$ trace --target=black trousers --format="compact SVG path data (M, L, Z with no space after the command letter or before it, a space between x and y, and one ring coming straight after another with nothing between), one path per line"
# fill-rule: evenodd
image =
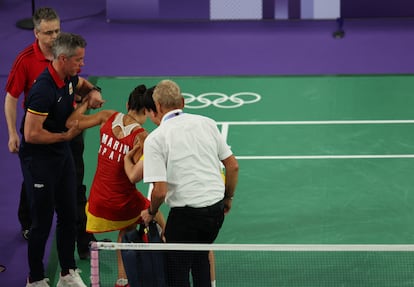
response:
M20 195L20 199L18 209L18 218L21 225L21 229L24 230L29 230L32 223L31 217L30 214L30 209L28 200L24 181L23 180L21 187Z
M77 244L78 252L81 253L88 252L89 246L90 241L96 241L94 235L86 232L86 223L87 219L85 211L86 201L87 203L86 192L86 187L83 183L84 179L84 162L83 157L84 147L84 143L83 132L76 137L71 140L70 145L75 166L76 176L77 205Z
M224 205L222 200L211 206L201 208L181 207L171 208L166 224L165 235L167 243L213 243L217 236L224 220ZM208 256L208 251L172 251L167 253L167 275L169 287L190 287L189 275L191 271L194 287L211 287L210 274L210 266Z
M77 246L79 252L87 252L89 249L89 242L95 239L93 235L86 232L86 219L85 208L87 200L86 195L86 187L83 183L84 177L84 163L83 159L84 145L84 139L82 133L70 141L70 146L75 165L76 175L76 187L77 195L76 193L77 207ZM24 181L21 187L19 207L18 208L18 217L22 230L28 230L32 224L30 213L30 209L25 186Z

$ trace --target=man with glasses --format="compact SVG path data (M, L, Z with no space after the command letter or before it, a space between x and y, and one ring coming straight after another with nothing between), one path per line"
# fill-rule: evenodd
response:
M41 74L53 59L52 46L53 43L60 32L60 18L54 9L45 7L36 10L33 17L35 42L24 49L16 58L8 78L6 86L6 94L4 108L9 135L8 146L10 153L19 153L20 137L16 128L17 108L19 96L23 93L25 99L37 77ZM77 177L78 224L77 239L78 254L81 259L87 259L89 255L89 242L96 240L92 234L86 233L86 216L84 211L86 202L86 188L83 184L84 169L83 154L83 137L81 133L71 141L71 149L75 161ZM22 183L18 213L18 217L21 225L23 237L27 240L30 233L31 219L29 203L26 193L24 183Z

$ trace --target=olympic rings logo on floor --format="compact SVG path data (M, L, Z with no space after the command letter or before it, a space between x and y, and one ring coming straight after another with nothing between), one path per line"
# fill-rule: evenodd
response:
M208 93L203 93L197 96L189 93L182 93L185 100L185 108L195 109L199 109L208 107L212 105L218 108L222 108L226 109L237 108L246 104L250 104L255 103L261 100L261 95L257 93L251 92L241 92L235 93L230 96L224 93L216 92L206 92Z

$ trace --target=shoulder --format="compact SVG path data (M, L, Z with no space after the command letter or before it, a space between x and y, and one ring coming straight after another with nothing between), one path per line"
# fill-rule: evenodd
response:
M33 84L32 88L34 89L37 88L47 88L45 89L51 88L55 89L56 84L54 82L53 77L52 77L47 69L45 69L37 78Z
M41 73L38 78L37 78L33 84L32 89L33 90L39 89L56 90L56 85L53 80L53 78L44 73Z
M87 122L90 124L90 128L92 126L101 125L101 126L106 124L106 123L110 124L113 120L115 114L117 114L118 113L114 110L102 110L95 113L90 114L86 116L86 119L91 119Z
M21 71L23 68L32 64L35 57L34 49L33 49L32 45L30 45L20 52L16 57L13 63L11 74L13 71L17 71L17 70Z
M142 127L137 130L139 130L138 135L142 140L144 140L148 137L149 133L145 128Z
M102 124L106 122L111 122L115 119L114 118L118 113L117 111L113 110L102 110L95 113L90 115L90 116L98 118Z
M32 44L28 46L17 55L14 62L13 66L16 68L17 67L21 67L21 66L29 63L33 63L33 61L36 57L35 56L35 51Z
M103 118L106 118L106 120L109 120L110 118L115 116L118 112L114 110L101 110L97 111L97 110L90 109L89 112L89 116L99 116Z
M105 115L109 117L111 116L115 116L115 115L119 114L119 112L115 110L100 110L102 111L98 111Z
M159 129L157 128L150 133L148 135L146 138L146 143L149 142L155 141L158 137L159 133Z
M52 78L47 76L42 73L36 80L33 85L29 92L29 97L38 97L46 99L47 98L54 99L57 95L57 87Z
M188 113L184 114L188 117L187 120L202 122L209 124L211 124L216 125L216 121L206 116L194 114L186 114Z
M35 50L33 44L31 44L25 48L21 51L19 53L16 58L16 61L20 60L24 60L28 58L33 57L35 54Z
M137 126L134 130L135 134L136 133L135 137L135 141L137 141L144 142L148 136L150 134L141 126Z

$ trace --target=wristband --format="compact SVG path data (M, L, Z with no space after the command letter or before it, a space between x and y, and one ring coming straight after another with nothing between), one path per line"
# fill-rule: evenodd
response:
M227 199L233 200L233 196L229 196L225 195L224 198Z

